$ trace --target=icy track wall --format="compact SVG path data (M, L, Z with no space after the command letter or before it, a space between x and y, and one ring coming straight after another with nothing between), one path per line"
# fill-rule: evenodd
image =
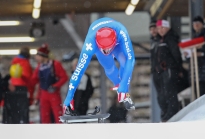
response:
M205 122L205 95L204 95L200 97L185 107L170 119L168 122L174 122L191 121L199 121L204 120Z
M127 123L111 124L107 123L103 124L104 123L98 124L26 124L28 125L22 124L0 124L0 138L3 139L204 139L204 129L205 121L195 122L185 122L163 123Z

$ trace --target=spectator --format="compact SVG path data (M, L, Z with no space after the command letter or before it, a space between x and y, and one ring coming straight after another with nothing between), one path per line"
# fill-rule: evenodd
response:
M120 102L119 104L117 100L117 95L115 95L113 101L113 103L109 109L108 112L110 115L108 119L110 122L111 123L125 123L126 121L127 112L128 112L123 106Z
M200 95L201 96L205 94L205 45L203 45L197 48L197 53L198 67L199 79ZM193 27L194 31L193 38L202 37L202 36L205 37L205 31L203 18L199 16L196 16L193 20Z
M178 36L174 33L170 27L169 22L165 20L158 20L156 26L157 24L157 30L160 37L159 44L154 48L155 56L153 61L154 63L154 68L155 72L153 72L153 77L155 86L157 90L158 96L158 101L161 111L161 122L165 122L169 119L175 114L179 111L179 104L177 96L179 90L178 88L179 80L179 76L183 77L182 68L182 60L180 51L178 45Z
M151 41L151 46L150 50L151 54L151 72L156 72L156 70L154 66L155 64L154 65L154 60L156 56L155 53L155 46L156 48L159 42L159 36L157 32L156 23L156 21L152 21L150 24L149 29L151 37L150 39Z
M89 74L85 73L82 77L79 85L74 96L74 104L75 112L79 115L86 115L88 108L88 104L89 100L91 97L93 93L94 88L93 88L90 76ZM72 74L76 68L78 61L78 59L77 58L72 61Z
M3 105L3 101L5 94L5 93L9 91L9 85L10 75L8 74L4 77L1 76L1 72L0 75L0 107L2 103Z
M39 96L40 104L40 113L41 123L51 123L51 113L52 111L55 121L55 123L60 123L59 120L59 116L63 115L62 114L62 108L61 104L62 102L60 93L60 89L63 84L67 81L68 77L60 62L56 61L57 60L52 60L48 58L49 52L48 46L47 44L43 44L40 48L38 48L37 54L35 57L36 61L39 63L32 76L32 85L35 86L39 81L39 88L40 92Z
M153 73L156 72L154 65L155 65L154 62L155 56L156 58L155 51L155 46L156 48L159 42L159 36L157 32L156 21L154 20L152 20L149 26L150 38L150 51L151 55L150 59L151 63L151 80L152 84L151 89L152 89L151 94L152 110L152 121L155 122L159 122L160 120L160 110L157 100L157 93L156 88L153 83Z
M2 99L3 94L3 90L2 87L3 89L2 82L3 80L0 72L0 104Z
M30 83L29 85L31 74L32 76L32 70L31 66L29 62L30 54L29 49L28 47L24 47L20 49L20 54L12 60L12 64L11 68L17 66L17 65L22 68L22 73L16 69L14 69L17 74L19 74L19 77L17 77L12 74L15 74L11 72L11 77L9 87L10 91L7 91L5 94L4 102L3 115L3 123L12 124L22 124L29 123L29 102L28 93L29 91L32 95L32 91L30 88Z
M3 97L4 97L6 92L9 91L9 86L8 88L9 85L10 75L8 74L4 77L3 78L1 72L0 75L0 107L2 107L4 102L3 101ZM1 58L2 58L0 55L0 61L1 63Z

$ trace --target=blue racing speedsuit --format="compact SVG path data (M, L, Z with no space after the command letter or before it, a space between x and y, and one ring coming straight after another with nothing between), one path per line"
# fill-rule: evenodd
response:
M112 82L115 86L119 84L118 90L116 90L120 93L125 93L129 92L129 87L135 61L135 57L130 38L126 29L122 24L110 18L105 17L97 20L93 22L89 28L81 53L79 59L77 66L75 70L70 79L68 92L65 100L64 103L65 106L69 106L72 99L73 99L75 91L77 88L81 79L81 78L89 64L93 55L95 54L99 62L102 66L104 69L106 75ZM104 27L108 27L111 28L116 31L117 39L116 45L112 52L108 55L104 55L97 46L95 38L96 34L96 33L99 29ZM120 66L119 70L115 64L114 57L119 62Z

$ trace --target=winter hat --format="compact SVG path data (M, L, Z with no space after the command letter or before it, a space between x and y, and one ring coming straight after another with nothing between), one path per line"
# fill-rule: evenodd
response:
M156 20L152 20L150 23L149 28L154 27L156 27Z
M170 28L170 25L168 21L166 20L158 20L156 24L158 26L160 26Z
M196 16L195 18L194 16L193 22L202 22L200 23L204 24L203 18L200 16Z
M49 44L42 44L42 46L38 48L37 53L37 55L43 56L44 57L48 57L49 52L48 45Z

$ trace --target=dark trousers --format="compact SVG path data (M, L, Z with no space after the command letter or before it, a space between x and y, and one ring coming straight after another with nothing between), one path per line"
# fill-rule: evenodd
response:
M8 124L22 124L29 123L29 100L27 94L27 88L22 86L17 86L15 91L13 92L7 92L6 91L4 100L3 115L3 123Z
M161 111L161 119L162 121L166 121L168 120L179 111L179 104L177 96L178 92L179 83L179 79L178 72L175 70L168 69L170 70L166 70L161 73L154 72L153 74L153 78L156 89L158 94L157 95L158 103L160 107Z
M205 81L199 81L200 89L200 96L201 96L205 94Z
M205 81L199 81L199 85L200 95L201 96L205 94ZM196 83L195 84L195 99L197 96Z
M74 102L75 112L79 115L86 115L88 108L88 104L89 98L85 96L86 94L84 93L88 93L90 92L86 92L81 90L76 90L74 97Z

